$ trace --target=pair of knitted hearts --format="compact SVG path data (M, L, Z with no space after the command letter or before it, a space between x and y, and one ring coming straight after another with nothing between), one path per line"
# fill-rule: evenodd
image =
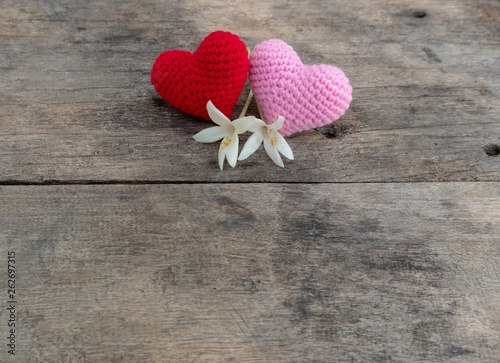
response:
M210 120L205 106L209 100L225 115L230 118L235 105L244 86L248 71L251 87L268 123L272 123L282 115L285 119L285 123L279 131L283 136L328 124L342 116L348 108L352 98L352 89L346 76L340 69L329 65L304 65L293 48L281 40L275 39L265 41L255 46L249 57L245 44L235 35L228 32L216 31L207 36L194 53L176 50L164 52L157 59L151 71L151 82L162 97L173 106L187 113Z

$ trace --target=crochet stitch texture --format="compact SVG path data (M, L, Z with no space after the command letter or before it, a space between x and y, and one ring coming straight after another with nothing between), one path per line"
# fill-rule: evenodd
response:
M280 115L285 118L285 123L279 131L283 136L328 124L340 118L348 108L352 98L352 88L347 77L340 69L329 65L304 65L292 47L279 39L271 39L255 46L250 55L249 79L253 92L261 107L267 122L270 124L277 120Z
M151 81L157 91L168 103L185 112L210 120L206 107L209 100L225 115L230 118L246 81L249 65L248 52L245 45L238 36L227 32L217 31L208 35L202 42L194 53L178 50L173 50L162 53L156 60L151 71Z

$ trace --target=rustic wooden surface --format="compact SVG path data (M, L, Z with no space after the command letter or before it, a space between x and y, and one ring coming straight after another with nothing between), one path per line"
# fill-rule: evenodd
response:
M296 182L425 181L500 181L500 160L484 152L485 145L500 145L500 78L498 65L500 58L500 13L498 1L419 1L417 6L414 1L251 1L230 5L225 1L122 1L111 4L107 1L68 1L3 0L0 12L0 122L2 126L0 176L5 182L114 181L292 181ZM220 29L235 32L251 47L266 39L280 38L293 45L305 63L333 63L344 70L354 86L352 107L337 124L295 135L289 142L297 159L283 170L273 167L263 149L233 170L219 172L216 166L218 146L198 144L190 137L211 123L184 114L163 102L151 85L149 72L155 59L161 52L171 49L194 50L207 33ZM247 86L236 109L238 114L248 90Z
M17 251L18 328L16 357L10 357L1 338L0 362L254 362L413 361L500 362L500 13L499 0L347 1L282 0L236 2L199 0L173 1L149 0L1 0L0 5L0 206L0 261L6 265L7 251ZM206 34L219 29L237 33L249 47L275 37L292 45L306 64L331 63L343 69L354 87L352 106L337 123L289 137L296 158L283 169L274 166L262 149L233 169L217 169L218 144L197 144L190 136L212 124L180 112L163 101L150 84L149 70L159 53L171 49L194 50ZM1 289L0 336L7 337L6 283ZM237 116L250 89L247 84L234 112ZM249 113L258 114L253 103Z
M500 190L497 183L457 183L375 184L286 184L91 186L5 186L0 189L1 203L10 207L0 210L0 225L2 232L2 257L8 249L18 251L20 312L19 357L31 357L33 361L146 362L208 361L271 362L356 360L361 361L494 361L499 358L500 294L500 223Z

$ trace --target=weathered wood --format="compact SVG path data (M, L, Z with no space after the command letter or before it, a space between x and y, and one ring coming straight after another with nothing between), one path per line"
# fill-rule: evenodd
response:
M375 184L329 184L307 185L285 184L102 186L3 186L0 190L0 254L4 263L8 249L17 252L18 331L18 361L127 362L233 362L421 361L496 362L500 354L500 190L497 183L455 183ZM6 312L1 308L1 337L5 337ZM0 360L7 361L5 347L0 350Z
M130 362L232 362L420 361L495 362L500 355L500 104L500 2L492 0L352 1L279 0L230 3L220 0L190 0L174 2L157 0L90 1L4 0L0 4L0 183L163 183L159 185L0 186L0 256L6 265L7 251L16 251L17 362L89 361ZM220 29L238 33L249 47L269 38L281 38L294 47L306 64L331 63L345 70L354 88L353 106L338 123L289 137L296 159L281 169L273 165L262 149L234 169L218 170L216 160L218 145L197 144L190 137L211 123L184 114L162 101L149 83L149 71L158 54L169 49L193 50L208 33ZM6 344L8 311L4 305L8 293L4 283L0 330ZM237 115L249 90L247 85L235 110ZM12 360L2 343L0 361ZM232 185L209 182L250 182ZM253 104L249 113L258 114Z
M254 1L228 5L227 1L103 1L4 0L0 5L0 182L195 181L310 181L314 182L413 181L500 181L500 158L483 149L488 145L500 145L499 73L500 47L500 2L491 0L435 1L344 1ZM163 51L174 49L194 50L206 34L218 29L236 32L250 47L269 38L281 38L293 46L306 64L326 63L340 66L351 80L354 90L353 106L340 121L331 126L298 134L288 140L297 158L283 170L274 166L262 149L235 169L219 172L216 162L218 146L195 143L190 136L211 124L176 110L161 100L150 84L149 71L156 57ZM248 85L235 112L241 109Z

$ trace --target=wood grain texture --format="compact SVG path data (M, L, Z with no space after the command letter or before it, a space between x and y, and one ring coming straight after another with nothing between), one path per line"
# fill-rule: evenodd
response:
M3 262L8 250L16 250L18 274L19 362L141 362L243 362L420 361L497 362L500 355L500 190L497 183L435 183L383 184L329 184L307 185L286 184L103 186L3 186L0 192L0 255ZM5 309L0 310L0 320L5 321ZM5 360L6 352L0 349L0 358Z
M500 158L486 150L500 150L500 71L500 2L492 0L415 1L255 1L230 4L226 1L193 0L176 2L155 0L95 1L4 0L0 4L0 181L16 183L147 181L240 181L341 182L418 181L500 181ZM218 28L236 33L251 47L266 39L280 38L292 45L306 64L324 63L338 65L348 75L354 88L352 106L345 116L332 125L298 134L288 139L297 159L287 163L284 170L274 166L262 149L234 169L221 172L217 169L217 144L197 144L190 137L211 123L184 114L164 102L151 87L149 72L154 61L161 52L172 49L194 50L205 36ZM236 108L237 114L249 89L247 85Z
M17 254L18 325L16 362L253 362L408 361L497 362L500 355L500 198L500 2L495 0L349 1L288 0L239 2L199 0L168 1L156 0L4 0L0 2L0 184L31 184L0 186L0 262L6 264L7 250ZM344 69L354 88L352 107L337 123L289 137L296 159L281 169L273 165L262 149L236 167L219 172L217 165L218 144L198 144L190 137L212 123L185 114L164 102L151 86L149 73L156 56L169 49L194 50L205 36L218 29L237 33L249 47L275 37L292 45L306 64L330 63ZM6 284L1 284L0 335L7 337ZM249 91L248 83L234 111L237 116ZM2 347L0 361L13 361ZM258 114L254 103L249 113Z

